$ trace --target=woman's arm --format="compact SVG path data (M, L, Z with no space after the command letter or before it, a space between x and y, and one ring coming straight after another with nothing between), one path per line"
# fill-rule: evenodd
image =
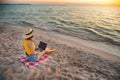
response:
M35 46L34 42L30 41L28 42L28 46L30 49L30 53L33 54L37 54L37 51L35 51Z

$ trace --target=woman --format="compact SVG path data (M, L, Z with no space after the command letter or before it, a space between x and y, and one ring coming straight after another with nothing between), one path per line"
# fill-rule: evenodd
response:
M43 52L37 51L36 48L35 44L33 40L33 28L32 30L31 28L27 30L24 35L23 45L24 51L25 49L26 57L31 61L36 61L37 60L46 54L49 54L55 51L55 49L46 48Z

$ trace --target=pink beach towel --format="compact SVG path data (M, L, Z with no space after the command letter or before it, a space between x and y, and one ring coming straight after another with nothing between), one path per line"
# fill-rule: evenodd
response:
M34 62L32 62L26 58L25 54L24 56L22 56L18 57L18 61L19 60L25 64L28 68L35 68L36 67L41 63L49 61L52 59L51 57L46 55L41 58L38 60Z

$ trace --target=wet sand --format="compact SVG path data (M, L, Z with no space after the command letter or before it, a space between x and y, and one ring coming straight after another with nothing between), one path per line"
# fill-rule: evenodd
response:
M48 47L51 47L56 49L56 51L51 55L49 56L52 56L53 60L49 61L50 62L44 63L39 65L38 68L32 69L27 68L24 64L17 60L17 57L21 55L24 55L24 52L22 46L22 36L24 31L27 27L12 25L1 25L0 28L0 64L1 62L0 69L0 80L46 80L120 80L120 57L117 56L109 53L109 49L108 52L106 49L108 49L107 47L103 49L101 48L95 48L88 45L89 41L87 42L83 40L78 41L76 38L75 41L67 36L59 34L53 32L38 30L39 29L34 29L34 35L35 35L34 39L36 43L37 46L40 40L41 40L47 43L48 43ZM92 43L100 44L102 48L103 47L102 43L98 43L94 42ZM118 49L114 49L113 52L116 52L117 50Z

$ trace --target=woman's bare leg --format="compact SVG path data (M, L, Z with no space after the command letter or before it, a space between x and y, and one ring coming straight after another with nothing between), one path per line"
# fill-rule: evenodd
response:
M56 50L54 49L47 48L42 52L41 52L39 56L40 58L44 56L46 54L50 54Z

